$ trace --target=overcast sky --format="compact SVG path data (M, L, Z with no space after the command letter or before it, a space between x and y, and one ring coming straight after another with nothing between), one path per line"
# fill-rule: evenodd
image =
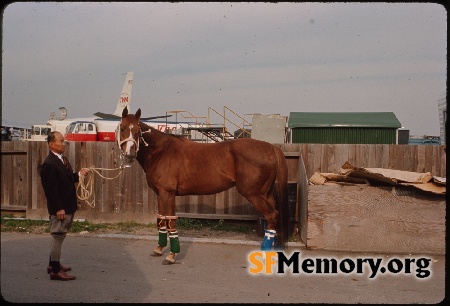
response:
M127 71L133 71L134 78L131 100L131 112L141 108L144 117L162 115L171 110L186 110L197 116L207 116L209 106L222 114L225 106L242 116L254 113L287 115L291 112L393 112L411 135L439 135L438 98L446 88L447 11L444 6L432 3L146 3L84 3L16 2L3 9L2 74L2 122L19 125L45 124L51 111L58 113L61 106L67 108L68 118L87 117L98 111L112 113L115 109ZM221 123L222 119L210 111L212 123ZM237 118L227 111L227 116L233 121Z

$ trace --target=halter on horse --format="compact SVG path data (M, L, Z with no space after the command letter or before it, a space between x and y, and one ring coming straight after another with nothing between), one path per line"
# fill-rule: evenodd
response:
M260 249L266 251L271 250L273 245L278 249L284 249L287 242L289 213L287 197L287 164L282 150L269 143L249 138L245 138L209 144L197 143L186 139L163 133L147 125L139 120L141 116L141 110L137 109L136 115L128 114L128 109L124 108L121 120L116 132L117 143L123 156L130 163L135 157L146 174L147 184L156 194L158 198L158 212L157 223L159 234L158 245L151 255L161 257L163 249L167 244L167 232L170 240L170 252L163 264L171 264L175 262L175 254L181 252L176 227L175 197L186 195L202 195L219 193L234 186L266 219L268 226Z

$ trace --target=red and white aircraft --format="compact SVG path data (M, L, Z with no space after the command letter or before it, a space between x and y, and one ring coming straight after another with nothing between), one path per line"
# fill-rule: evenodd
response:
M115 141L115 132L121 118L123 110L126 107L130 111L131 92L133 83L133 72L128 72L118 101L116 109L113 114L109 114L100 112L93 113L97 117L74 120L73 119L67 127L65 135L65 139L69 141ZM172 115L160 116L141 118L143 121L155 119L162 118L166 118L172 116ZM150 122L154 128L154 122Z
M96 135L96 128L93 122L100 117L76 118L67 119L67 112L65 107L60 107L61 114L57 119L54 113L51 113L50 118L45 125L39 124L32 125L30 138L24 139L31 141L45 141L49 132L53 131L57 131L61 133L66 137L67 131L71 131L69 136L70 140L76 140L82 135L74 135L84 131L84 126L86 126L86 131L90 130L84 137L91 139ZM122 111L125 107L129 107L131 92L133 81L133 72L128 72L126 75L125 82L118 101L114 114L118 114L121 115ZM71 124L76 122L80 123L84 123L76 126L76 128Z
M123 110L126 106L130 110L129 106L131 97L131 93L133 82L133 72L128 72L115 110L113 114L107 114L98 112L93 115L97 117L87 118L72 119L70 123L66 128L65 139L69 141L114 141L115 137L114 136L115 130L118 124L117 117L121 116ZM109 115L110 119L107 119ZM105 118L104 120L100 118Z

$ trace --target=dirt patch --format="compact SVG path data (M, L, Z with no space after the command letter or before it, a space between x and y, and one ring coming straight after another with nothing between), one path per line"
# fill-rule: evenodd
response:
M256 221L236 221L226 220L223 225L218 225L217 222L211 221L205 226L198 226L198 222L194 222L194 227L188 223L186 227L181 226L177 229L180 237L219 239L227 239L249 241L262 241L263 237L261 230ZM107 223L100 226L96 224L79 225L75 223L70 231L73 234L80 234L84 236L93 236L101 234L124 234L142 236L157 236L158 232L155 224L143 224L132 222L126 222L124 223ZM1 231L7 231L24 232L36 234L48 234L48 221L41 224L30 224L25 221L21 222L17 221L12 227L2 222L1 227ZM288 241L296 242L301 240L298 234L293 234ZM24 218L24 215L12 215L10 213L6 216L16 218Z
M217 238L224 238L237 240L241 240L258 241L262 240L262 237L258 237L256 230L252 233L244 233L221 231L214 230L207 228L199 230L178 230L179 236L182 236L196 238L208 238L212 239ZM138 235L158 235L156 230L147 231L143 230L138 230L133 234Z
M256 229L251 230L247 233L231 231L226 231L214 229L208 227L204 227L199 229L177 229L179 236L195 238L208 238L212 239L216 238L252 241L261 241L263 236L260 236ZM84 235L113 234L124 234L142 236L157 236L158 232L156 228L150 228L147 226L136 227L125 229L122 228L116 224L110 224L105 228L96 230L91 232L87 231L80 232ZM37 228L33 230L37 233L42 233L46 228Z
M245 233L226 231L215 230L210 228L203 228L201 229L179 229L178 233L180 237L200 238L219 239L241 240L244 241L256 241L261 242L263 238L257 230L253 230L253 231L249 233ZM82 234L87 235L94 236L100 234L124 234L142 236L158 236L158 231L154 228L141 228L130 230L123 230L116 228L112 227L107 229L99 230L92 232L86 232ZM298 234L294 234L289 237L289 242L299 242L302 240Z

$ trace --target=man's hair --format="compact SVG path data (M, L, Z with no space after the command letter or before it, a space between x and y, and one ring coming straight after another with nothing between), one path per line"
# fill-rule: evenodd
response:
M47 143L54 142L56 137L55 134L55 133L59 133L55 131L51 131L51 133L50 131L47 137Z

